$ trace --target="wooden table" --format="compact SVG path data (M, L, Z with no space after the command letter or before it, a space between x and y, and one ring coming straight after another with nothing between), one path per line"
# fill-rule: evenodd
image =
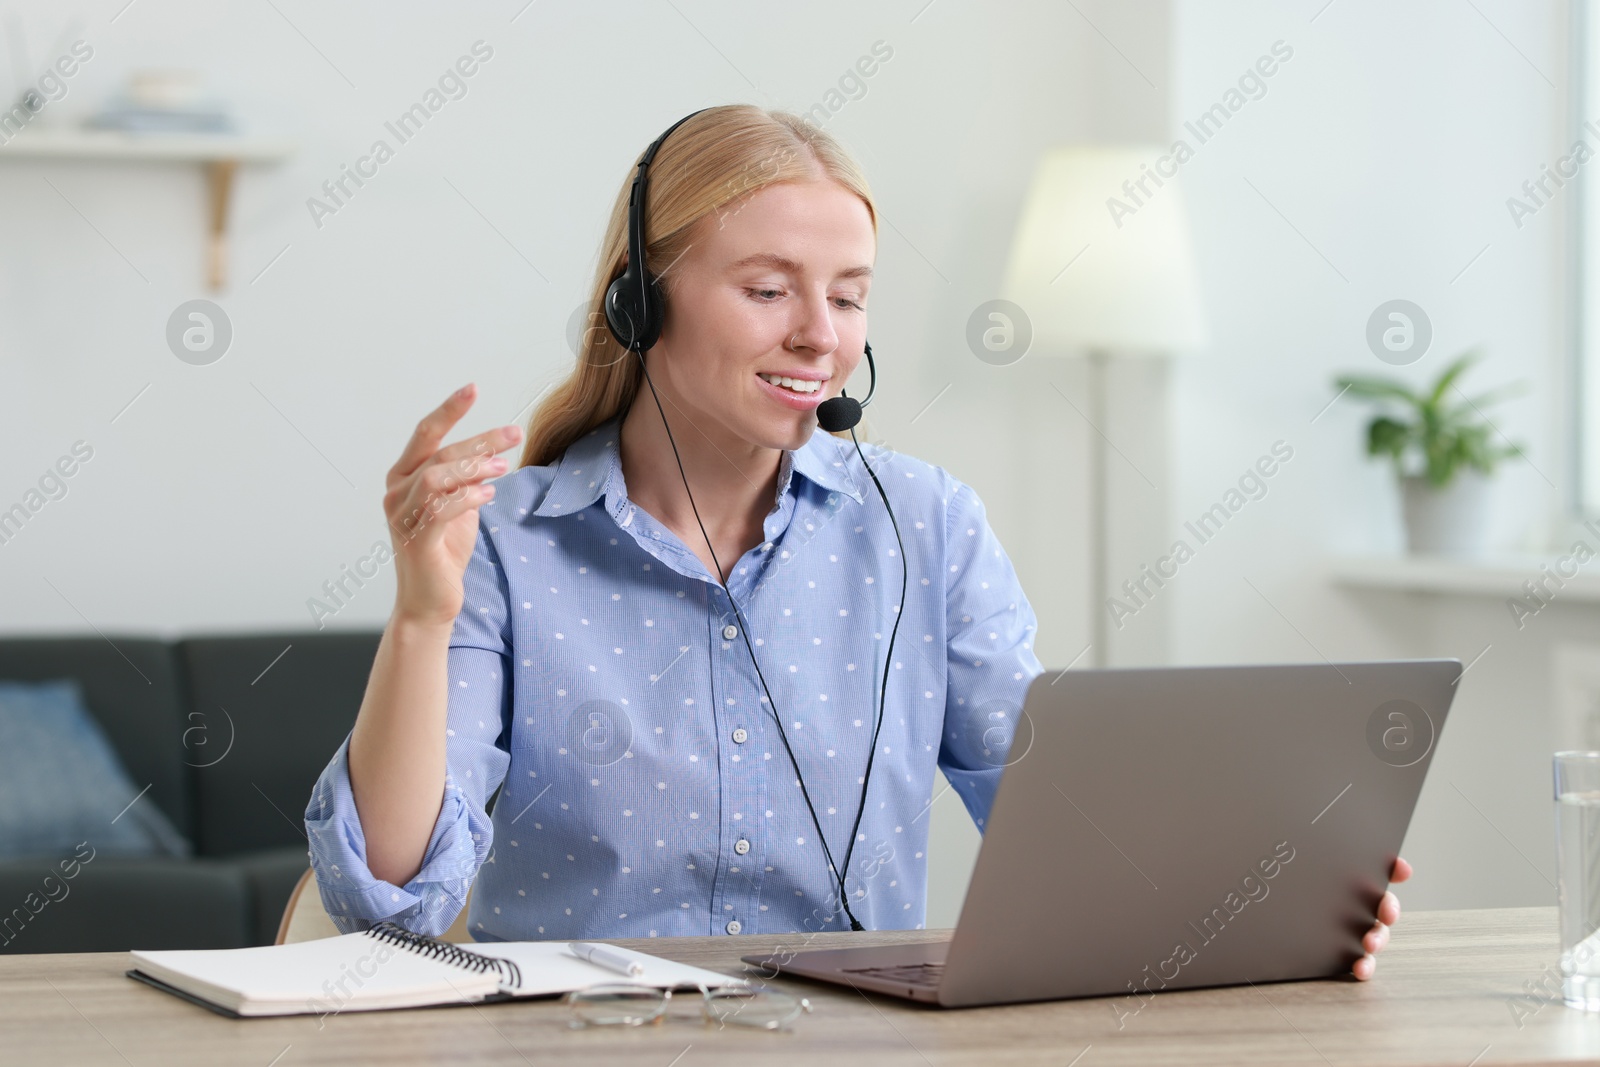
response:
M570 1030L559 999L331 1015L320 1029L314 1015L232 1021L127 978L127 953L0 956L0 1063L7 1065L236 1065L283 1067L300 1064L565 1064L664 1067L771 1062L846 1065L1039 1064L1084 1067L1112 1064L1491 1064L1600 1061L1600 1018L1569 1009L1537 988L1542 980L1553 992L1557 942L1554 908L1415 913L1404 917L1371 983L1335 980L1162 993L1120 1028L1108 998L977 1009L940 1010L799 980L780 983L807 995L816 1009L788 1033L713 1027L685 1017L642 1028ZM747 936L619 942L680 960L739 974L738 955L775 947L783 939ZM928 939L928 932L824 934L818 945L870 944Z

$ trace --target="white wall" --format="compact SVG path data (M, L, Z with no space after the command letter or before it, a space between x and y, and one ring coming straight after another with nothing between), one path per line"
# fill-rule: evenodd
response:
M1343 400L1312 426L1338 370L1382 370L1360 340L1366 316L1379 301L1405 295L1430 311L1438 334L1419 376L1471 342L1489 346L1482 382L1529 376L1535 393L1504 408L1504 426L1532 444L1536 467L1561 485L1557 414L1561 204L1515 231L1502 203L1559 145L1565 51L1559 4L1485 0L1470 4L1293 3L1166 2L818 4L771 14L706 4L530 5L514 0L462 10L418 3L307 5L227 7L191 2L82 8L95 53L46 116L59 122L93 107L133 67L201 65L257 132L286 134L300 145L287 165L243 172L233 210L232 285L219 296L237 331L231 352L210 368L180 364L162 339L168 313L202 290L203 184L188 167L0 161L0 417L0 504L10 505L80 437L96 455L0 554L0 629L176 633L311 625L305 600L382 535L382 477L419 415L469 378L483 394L461 436L510 420L567 366L566 323L588 286L604 215L637 150L689 109L736 99L804 111L880 38L895 55L828 124L864 164L883 212L872 335L884 374L867 425L874 436L945 467L978 488L1040 614L1039 656L1064 666L1086 643L1084 423L1047 386L1083 398L1082 367L1036 354L1007 369L978 364L963 341L967 315L995 293L1032 162L1046 145L1078 139L1154 140L1210 104L1280 37L1296 54L1183 170L1214 342L1171 376L1171 425L1150 432L1163 377L1124 369L1112 435L1168 490L1158 501L1113 469L1119 523L1167 507L1173 525L1209 504L1277 438L1293 442L1296 459L1118 640L1117 662L1311 660L1317 654L1243 583L1246 576L1330 658L1489 652L1468 676L1406 848L1419 869L1408 906L1548 903L1550 889L1499 833L1548 871L1549 648L1595 627L1587 612L1553 608L1533 634L1514 634L1499 603L1435 603L1337 590L1323 573L1329 553L1398 548L1397 515L1386 473L1358 454L1361 411ZM496 49L469 87L319 231L304 204L479 37ZM935 803L930 924L953 923L977 839L958 801ZM1535 544L1557 497L1531 469L1507 471L1496 531L1502 544ZM329 625L378 626L394 590L386 572ZM33 0L17 9L37 54L65 23L65 7ZM661 57L638 75L617 57L652 50ZM1246 182L1248 178L1320 252L1312 249Z
M463 9L416 3L321 5L102 4L81 8L93 54L39 121L65 123L94 108L131 68L201 66L254 132L286 135L299 143L286 165L243 171L232 212L232 283L217 299L234 322L233 347L218 364L192 368L166 350L164 324L178 303L202 295L203 183L195 168L0 160L6 222L0 252L0 500L9 507L79 438L95 455L0 553L0 627L9 632L185 633L312 625L305 601L382 536L383 477L418 418L463 381L478 381L482 400L459 428L461 437L512 419L570 364L566 324L587 291L605 215L638 150L690 109L736 99L806 111L879 39L895 52L828 123L866 168L883 213L871 333L884 375L867 427L897 447L945 466L979 489L1041 610L1040 656L1053 662L1082 646L1079 509L1061 501L1050 523L1037 521L1037 468L1019 463L1030 433L1056 432L1061 455L1080 453L1082 429L1063 405L1020 424L1025 378L978 364L963 342L966 315L994 293L1034 156L1044 145L1158 122L1167 101L1124 64L1072 8L1040 2L993 8L947 2L873 7L833 2L762 15L714 4L531 5L515 0ZM305 204L480 37L496 51L454 99L335 215L315 226ZM931 922L953 923L977 839L962 806L948 795L935 804ZM1078 4L1141 66L1157 72L1166 64L1163 4ZM393 599L387 570L328 625L381 626ZM38 58L67 23L67 7L34 0L16 11ZM1070 463L1049 492L1074 486ZM948 382L957 385L911 422Z
M1325 571L1331 553L1398 551L1402 545L1395 490L1387 470L1360 453L1367 412L1347 398L1311 423L1336 392L1329 385L1336 372L1389 372L1364 346L1364 323L1378 303L1400 297L1420 303L1435 324L1434 345L1420 363L1395 371L1420 382L1469 345L1483 344L1489 356L1470 378L1480 387L1527 377L1533 392L1490 413L1508 434L1530 445L1531 464L1507 467L1498 483L1494 535L1501 547L1538 549L1561 502L1563 470L1560 410L1563 199L1516 229L1504 201L1561 152L1567 71L1564 3L1498 0L1473 5L1339 0L1335 4L1181 3L1175 8L1176 112L1181 122L1208 108L1277 39L1295 49L1260 100L1250 101L1183 169L1215 339L1209 351L1179 366L1174 386L1180 519L1204 510L1276 439L1292 443L1295 457L1185 570L1172 588L1174 658L1186 662L1452 655L1466 661L1493 645L1463 679L1404 850L1418 870L1403 899L1412 907L1553 904L1549 754L1558 742L1551 720L1549 655L1556 642L1596 631L1593 610L1556 609L1519 634L1502 600L1351 592L1332 585Z

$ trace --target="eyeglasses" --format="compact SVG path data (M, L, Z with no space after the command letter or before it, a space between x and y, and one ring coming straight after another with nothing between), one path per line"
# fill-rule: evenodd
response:
M619 1025L635 1026L659 1022L666 1014L673 990L626 984L605 984L588 987L570 992L566 999L571 1011L570 1027L577 1028L592 1026ZM812 1008L808 1000L764 986L744 985L709 989L700 985L704 1021L774 1030L787 1028L803 1014L811 1014Z

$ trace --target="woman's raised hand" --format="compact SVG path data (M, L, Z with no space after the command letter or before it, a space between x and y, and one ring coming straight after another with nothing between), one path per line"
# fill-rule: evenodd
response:
M495 486L480 483L507 471L508 461L496 454L522 440L517 426L503 426L441 448L442 439L472 405L477 392L470 382L420 421L400 458L388 473L383 504L395 552L397 586L395 619L428 625L451 627L463 603L462 577L477 540L478 508L492 498Z

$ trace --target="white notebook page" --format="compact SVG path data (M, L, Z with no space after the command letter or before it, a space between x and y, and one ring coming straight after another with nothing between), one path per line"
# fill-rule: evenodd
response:
M242 1014L322 1013L345 1010L362 1010L477 1000L499 989L499 976L493 972L480 974L361 933L283 945L214 950L132 951L137 970Z
M520 997L563 993L593 985L618 983L660 987L691 987L698 984L711 988L727 985L745 984L746 980L608 944L611 951L639 962L644 969L641 975L629 977L571 955L566 941L519 941L460 944L461 949L508 959L516 963L521 973Z
M502 989L499 971L476 972L360 932L286 945L216 950L132 951L137 970L242 1015L320 1014L477 1001ZM620 983L659 987L719 986L744 984L746 980L611 945L613 951L641 963L643 974L629 977L571 955L566 942L489 942L457 945L462 950L513 961L520 971L521 987L503 990L521 996L552 995L600 984Z

